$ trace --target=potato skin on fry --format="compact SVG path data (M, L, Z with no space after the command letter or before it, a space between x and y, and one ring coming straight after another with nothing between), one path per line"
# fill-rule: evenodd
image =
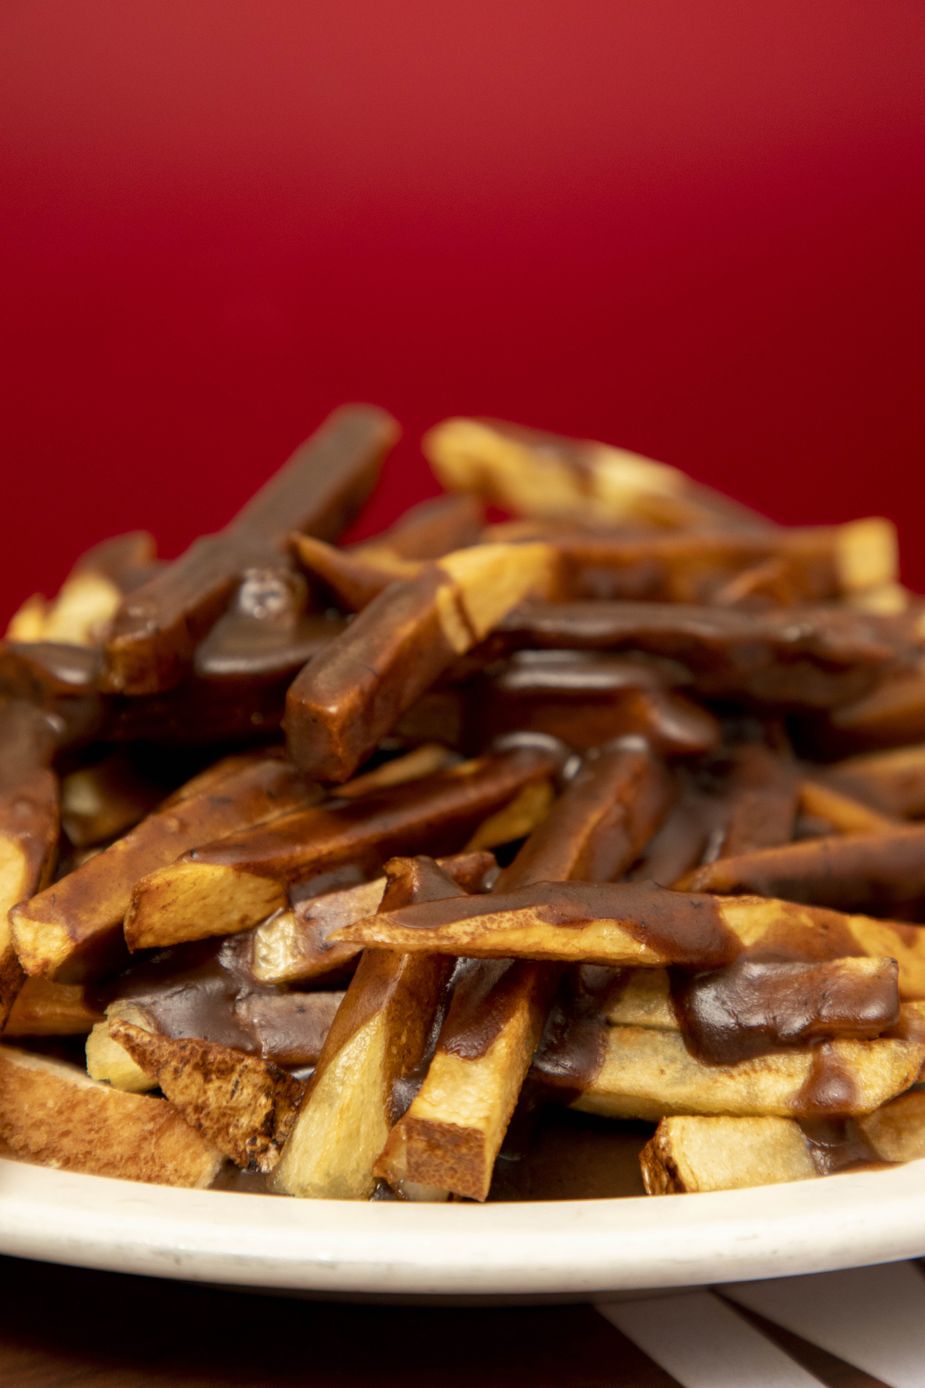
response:
M110 1022L110 1035L156 1083L164 1095L186 1122L240 1167L266 1172L276 1166L281 1148L292 1127L305 1092L305 1084L273 1064L231 1048L196 1039L178 1039L157 1035L121 1019Z
M71 1170L138 1181L181 1186L204 1187L211 1185L223 1160L220 1153L193 1130L167 1102L147 1095L126 1093L95 1081L73 1066L5 1046L0 1047L0 1148L19 1158Z

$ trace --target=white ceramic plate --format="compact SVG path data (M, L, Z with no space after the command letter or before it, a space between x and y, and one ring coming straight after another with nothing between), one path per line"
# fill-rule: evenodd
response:
M0 1252L80 1266L281 1291L393 1298L543 1297L586 1299L594 1293L673 1287L829 1270L925 1254L925 1162L813 1181L706 1195L478 1206L296 1201L257 1195L173 1189L75 1174L0 1160Z

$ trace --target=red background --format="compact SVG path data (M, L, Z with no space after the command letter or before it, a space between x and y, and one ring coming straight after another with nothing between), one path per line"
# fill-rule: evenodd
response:
M5 0L2 7L3 379L2 606L58 580L78 549L112 531L148 524L171 553L198 531L219 525L335 402L371 398L396 411L408 431L377 506L380 518L429 485L414 443L425 425L450 412L487 412L614 441L681 465L785 520L826 521L878 509L900 520L909 579L925 584L920 532L925 424L921 406L925 207L925 9L919 0L535 0L532 4L419 0Z

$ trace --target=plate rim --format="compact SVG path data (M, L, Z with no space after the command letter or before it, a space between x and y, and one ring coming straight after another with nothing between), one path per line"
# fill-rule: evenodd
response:
M478 1205L289 1200L263 1195L158 1186L37 1166L0 1157L0 1253L90 1268L281 1292L389 1298L588 1296L818 1272L925 1255L925 1159L890 1168L842 1174L824 1179L694 1195Z

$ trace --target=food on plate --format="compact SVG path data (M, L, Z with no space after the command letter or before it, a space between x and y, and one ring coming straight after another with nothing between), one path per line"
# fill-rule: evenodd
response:
M143 531L89 549L54 598L30 597L12 618L0 655L0 1153L23 1160L164 1184L256 1189L296 1198L463 1200L620 1193L628 1159L649 1194L696 1192L803 1179L925 1156L925 809L925 603L898 584L894 529L883 519L784 529L667 466L619 449L487 420L451 419L427 433L422 446L446 492L357 543L348 535L399 432L385 411L353 405L336 411L225 529L164 562Z

